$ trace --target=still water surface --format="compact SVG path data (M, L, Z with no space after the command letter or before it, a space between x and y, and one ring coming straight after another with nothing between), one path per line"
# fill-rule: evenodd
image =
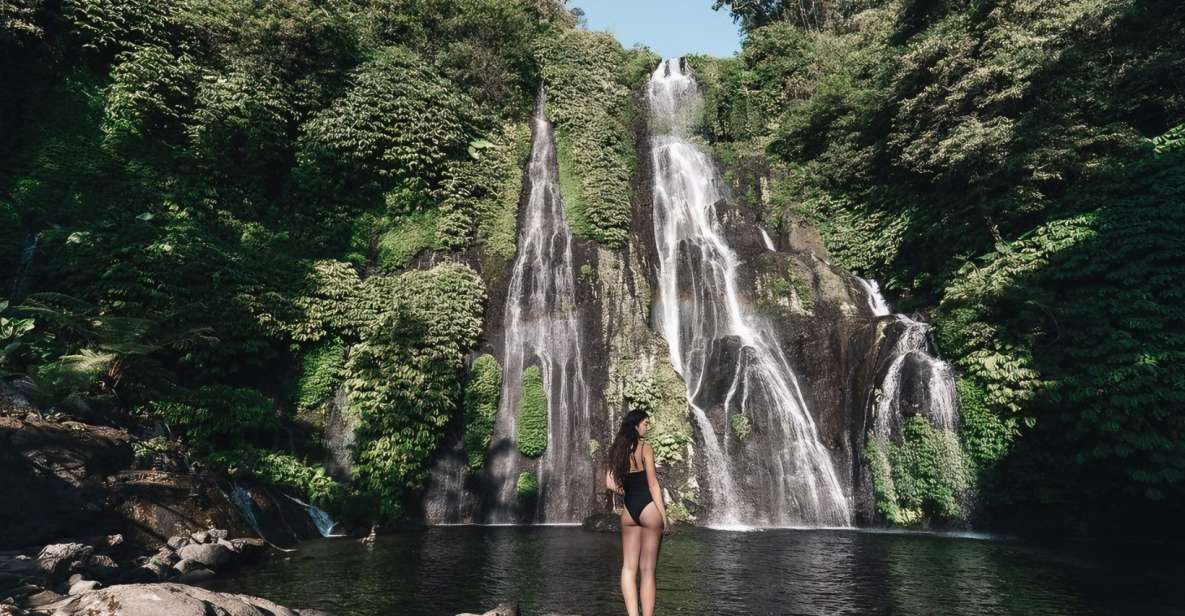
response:
M1082 547L1053 549L1011 541L922 534L832 530L774 530L738 532L682 527L664 540L658 566L656 616L741 614L1001 615L1185 614L1185 564L1172 554ZM489 610L500 601L518 600L525 616L552 611L589 616L625 614L618 587L620 535L587 532L577 527L461 527L438 527L380 537L373 547L348 539L308 541L297 552L210 584L212 589L258 595L292 607L325 609L341 616L444 616Z

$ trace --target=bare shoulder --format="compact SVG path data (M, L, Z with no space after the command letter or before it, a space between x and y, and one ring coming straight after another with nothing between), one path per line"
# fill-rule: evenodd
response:
M644 457L648 457L653 459L653 450L651 446L647 441L643 440L642 445L642 453Z

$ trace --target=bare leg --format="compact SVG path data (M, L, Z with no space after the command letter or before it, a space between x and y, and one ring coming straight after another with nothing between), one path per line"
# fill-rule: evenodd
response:
M641 577L640 588L642 607L642 616L653 616L656 596L656 588L655 573L659 548L662 536L662 519L655 505L651 502L643 511L640 517L642 522L640 559L639 564Z
M623 512L621 518L623 558L620 583L627 610L629 616L638 616L638 600L637 573L643 533L644 529L636 524L627 512Z

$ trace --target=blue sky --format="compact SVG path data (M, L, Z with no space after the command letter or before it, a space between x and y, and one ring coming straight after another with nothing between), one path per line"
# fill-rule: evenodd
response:
M627 49L640 42L665 58L687 54L707 54L719 57L733 56L740 48L739 28L733 22L727 10L715 11L711 10L712 0L569 0L569 6L579 7L585 11L588 29L611 32Z

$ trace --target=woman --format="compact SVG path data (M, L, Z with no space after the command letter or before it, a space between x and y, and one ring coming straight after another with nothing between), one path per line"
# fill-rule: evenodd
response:
M624 496L625 509L621 515L623 558L620 583L629 616L637 616L638 589L635 576L641 570L640 590L643 616L652 616L655 602L655 568L662 534L670 527L655 471L653 449L642 439L650 429L650 421L646 412L635 410L626 415L609 451L606 488Z

